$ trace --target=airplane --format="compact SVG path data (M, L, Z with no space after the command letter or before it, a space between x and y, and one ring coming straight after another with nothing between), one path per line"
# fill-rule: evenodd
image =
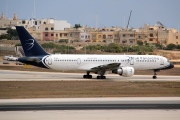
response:
M157 72L161 70L164 70L174 68L174 65L166 58L162 56L154 55L111 55L89 54L50 54L45 51L42 47L30 34L23 26L16 26L16 29L22 46L25 54L25 56L23 57L18 58L18 62L19 61L23 63L45 68L50 69L66 71L67 70L81 70L86 71L86 74L82 76L85 78L91 79L92 77L93 76L89 73L93 73L98 74L96 79L106 79L106 74L110 72L117 74L124 77L130 77L134 75L136 69L137 70L153 70L154 74L152 78L155 79L157 78Z

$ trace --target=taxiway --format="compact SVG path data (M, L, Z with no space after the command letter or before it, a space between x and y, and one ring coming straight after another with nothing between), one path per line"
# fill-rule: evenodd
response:
M91 110L118 109L180 109L180 97L132 97L124 97L120 98L63 98L35 99L0 99L0 111L10 111L29 110Z
M63 81L78 81L95 80L99 80L97 79L96 78L97 74L93 74L92 73L93 77L92 79L82 79L83 73L71 73L47 72L40 72L22 71L4 70L0 70L0 81ZM152 76L150 75L135 75L131 77L123 77L116 74L107 74L106 77L107 77L106 81L141 81L171 81L180 82L180 76L161 76L159 75L157 79L152 79Z
M142 98L136 97L123 97L121 98L75 98L53 99L0 99L0 113L1 119L6 120L6 119L11 120L22 120L26 119L30 120L39 119L47 120L51 119L55 119L78 120L96 120L94 119L103 120L117 120L121 119L126 120L152 120L150 119L159 120L161 119L166 120L172 119L175 120L179 120L180 116L180 109L179 111L180 103L180 97L140 97ZM82 106L80 108L75 106ZM89 107L86 106L89 105Z

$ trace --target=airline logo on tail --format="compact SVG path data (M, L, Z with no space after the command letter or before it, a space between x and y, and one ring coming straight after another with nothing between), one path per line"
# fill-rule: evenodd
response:
M27 50L31 50L29 49L33 48L34 44L34 39L29 39L25 41L27 41L27 43L25 45L27 46Z

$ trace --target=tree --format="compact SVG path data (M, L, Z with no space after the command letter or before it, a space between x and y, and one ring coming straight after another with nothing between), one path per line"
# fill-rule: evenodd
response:
M144 41L144 45L149 46L149 42L148 44L147 41Z
M0 39L5 39L9 40L10 38L11 37L7 34L2 34L1 36L0 34Z
M45 43L41 45L43 48L49 49L53 49L58 48L58 45L54 43L50 42L51 43Z
M166 50L172 50L176 48L176 45L172 43L170 45L169 43L166 47Z
M17 41L18 37L18 34L16 30L8 28L10 29L7 30L7 34L4 34L0 36L0 39L5 39L9 40L16 39Z
M162 49L164 47L160 44L156 43L153 45L155 45L157 49Z
M107 52L120 53L122 52L122 47L119 45L114 43L110 43L112 44L109 44L107 48L104 50Z
M10 39L18 39L18 34L16 30L12 29L8 29L7 32L8 36L9 34Z
M76 24L75 23L74 28L79 29L77 28L81 28L81 25L80 24Z
M179 49L180 51L180 45L176 45L176 49Z
M144 45L143 44L143 42L139 40L138 39L137 44L140 46Z
M67 53L75 53L76 51L75 47L72 46L60 45L53 43L46 43L42 44L42 46L43 48L51 50L51 52L56 53L64 53L62 54Z

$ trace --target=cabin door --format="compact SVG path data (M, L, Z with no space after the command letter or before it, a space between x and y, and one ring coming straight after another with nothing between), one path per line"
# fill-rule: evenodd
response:
M77 64L80 65L81 63L81 59L79 57L77 60Z
M130 57L130 65L134 65L134 57Z
M162 57L160 60L160 65L164 65L164 61Z

